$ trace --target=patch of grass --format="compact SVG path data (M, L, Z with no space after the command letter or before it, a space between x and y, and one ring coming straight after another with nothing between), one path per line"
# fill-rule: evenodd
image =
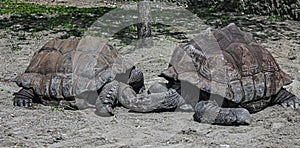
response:
M281 21L283 18L279 15L271 15L267 17L267 21L272 22L277 21Z
M103 14L113 8L105 7L99 7L83 8L71 6L61 5L49 5L39 4L33 3L19 2L15 0L0 0L0 14L40 14L44 13L45 14L61 14L80 13L86 13L99 14Z
M27 146L23 143L15 143L15 147L25 147Z
M15 0L0 0L0 15L5 14L10 14L12 17L0 19L0 29L4 29L8 31L24 31L29 32L33 34L40 31L47 30L54 30L57 32L64 32L66 37L70 36L74 36L81 37L84 31L89 27L100 17L106 13L115 8L111 7L87 7L83 8L63 5L49 5L39 4L33 3L19 2ZM16 23L18 26L16 27Z
M12 29L8 28L3 28L6 30L4 30L7 34L11 34L13 32ZM0 23L1 25L1 21Z
M133 31L137 32L137 28L136 25L131 25L129 26L128 27L129 31Z
M26 40L26 37L25 32L20 32L18 35L18 40Z
M6 35L4 34L0 34L0 39L6 38Z
M198 17L202 18L206 18L210 16L209 14L219 12L217 11L221 11L213 7L209 8L202 8L200 9L196 7L197 8L191 8L191 11L196 14L197 14Z
M64 108L60 106L51 106L51 111L64 111Z
M152 36L153 37L163 36L166 38L164 39L170 40L174 39L181 40L187 39L184 32L174 31L174 30L170 25L160 24L162 23L151 24ZM137 35L137 24L133 24L135 25L131 25L124 28L115 34L114 35L113 37L120 40L120 44L114 44L114 46L124 46L129 45L134 41L138 40Z
M166 34L165 39L171 41L172 39L173 38L169 35L167 35Z
M230 19L231 18L227 15L222 15L220 18L222 22L228 22Z
M18 51L22 49L22 47L18 45L14 45L14 47L13 45L11 49L14 51Z

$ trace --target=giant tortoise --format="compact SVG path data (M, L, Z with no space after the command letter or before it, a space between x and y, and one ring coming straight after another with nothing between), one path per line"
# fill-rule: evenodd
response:
M166 91L171 88L176 89L179 94L185 99L186 103L178 108L179 110L195 111L194 120L205 123L230 125L241 124L249 124L250 120L250 114L259 111L272 104L280 104L294 108L299 108L299 98L286 90L283 86L292 83L292 78L280 69L279 66L269 51L255 41L252 34L241 31L233 22L227 26L221 29L216 29L208 28L185 45L178 46L173 53L168 67L159 75L169 81L165 84L161 83L157 83L149 89L149 93Z
M70 109L83 109L91 107L96 107L96 114L103 116L108 116L113 115L113 108L119 104L124 106L133 111L140 112L148 112L162 110L168 110L176 107L183 100L175 90L171 90L166 92L149 94L141 94L144 88L144 82L143 73L139 70L130 62L124 58L110 45L102 43L99 38L88 36L79 40L75 38L63 39L54 39L48 42L38 51L34 55L30 63L25 72L19 75L15 80L18 86L23 87L20 91L16 93L13 101L15 106L30 106L34 103L41 103L47 105L58 105Z

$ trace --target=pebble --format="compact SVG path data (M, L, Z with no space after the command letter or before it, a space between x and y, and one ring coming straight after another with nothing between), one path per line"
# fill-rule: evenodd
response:
M298 57L295 55L291 55L287 57L289 58L287 59L292 60L294 60Z
M230 145L225 144L221 144L220 143L219 148L230 148Z
M297 56L294 49L292 51L291 49L288 53L288 59L290 60L294 60L298 57Z
M284 123L272 123L271 128L274 129L279 129L284 126Z

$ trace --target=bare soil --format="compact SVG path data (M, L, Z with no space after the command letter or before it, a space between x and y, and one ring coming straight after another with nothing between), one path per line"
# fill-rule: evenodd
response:
M47 31L42 31L32 35L29 33L20 31L16 32L9 32L1 28L0 36L0 147L146 147L220 147L224 148L233 147L300 147L300 109L295 110L276 105L267 108L257 113L251 115L252 120L250 125L246 126L223 126L204 124L193 121L192 113L175 112L149 113L145 114L128 112L128 109L121 107L116 108L116 116L103 118L96 115L92 109L76 111L62 110L48 106L36 104L30 109L15 107L12 104L13 93L21 89L11 80L19 74L24 72L29 63L32 56L46 41L63 35L63 32ZM286 88L300 98L300 22L286 20L278 22L264 23L267 17L261 17L255 16L251 17L245 16L246 20L249 20L250 24L243 21L236 21L235 23L239 24L243 30L252 32L260 43L264 45L273 55L283 70L293 76L296 80ZM172 38L168 39L165 35L157 34L154 38L156 48L133 50L133 45L129 45L121 48L120 52L126 57L133 59L138 66L143 69L146 74L146 80L147 87L156 81L163 81L156 76L167 65L174 47L180 44L180 40ZM65 0L63 4L71 4L79 6L89 6L90 2L82 4L82 1L69 1ZM199 28L199 30L205 29L208 25L203 24L203 28ZM214 19L211 24L219 21ZM111 42L120 42L118 39ZM20 35L25 36L20 39Z

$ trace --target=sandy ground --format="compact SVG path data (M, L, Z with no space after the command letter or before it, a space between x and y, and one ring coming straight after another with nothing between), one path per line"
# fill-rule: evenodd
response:
M250 126L222 126L203 124L195 122L192 117L193 113L171 112L141 114L143 113L132 113L122 107L116 108L116 116L104 118L94 114L92 109L77 111L62 110L47 106L36 104L30 109L15 107L12 104L12 94L20 89L12 80L17 75L23 72L27 67L34 52L38 50L47 40L63 35L63 33L56 33L52 31L42 31L37 33L33 36L25 32L8 32L3 29L0 32L0 70L0 147L120 147L212 147L219 147L223 148L234 147L300 147L300 110L294 110L282 107L277 105L269 107L262 111L251 115L252 120ZM295 79L293 83L286 88L298 96L300 96L300 27L299 22L291 21L284 21L273 23L263 23L259 21L266 18L258 17L252 18L247 17L248 20L255 20L255 23L247 23L243 21L234 22L241 25L243 30L252 32L261 44L263 44L274 56L283 70L292 75ZM154 41L155 45L152 49L145 49L133 50L134 45L129 45L121 48L120 51L125 57L134 58L135 63L144 70L145 74L147 87L156 81L161 81L161 79L156 77L162 69L166 67L175 46L179 44L180 40L172 38L167 38L165 34L155 33ZM208 26L204 24L198 29L201 30ZM25 38L20 39L18 34L24 34ZM119 40L115 40L111 42L119 42Z

